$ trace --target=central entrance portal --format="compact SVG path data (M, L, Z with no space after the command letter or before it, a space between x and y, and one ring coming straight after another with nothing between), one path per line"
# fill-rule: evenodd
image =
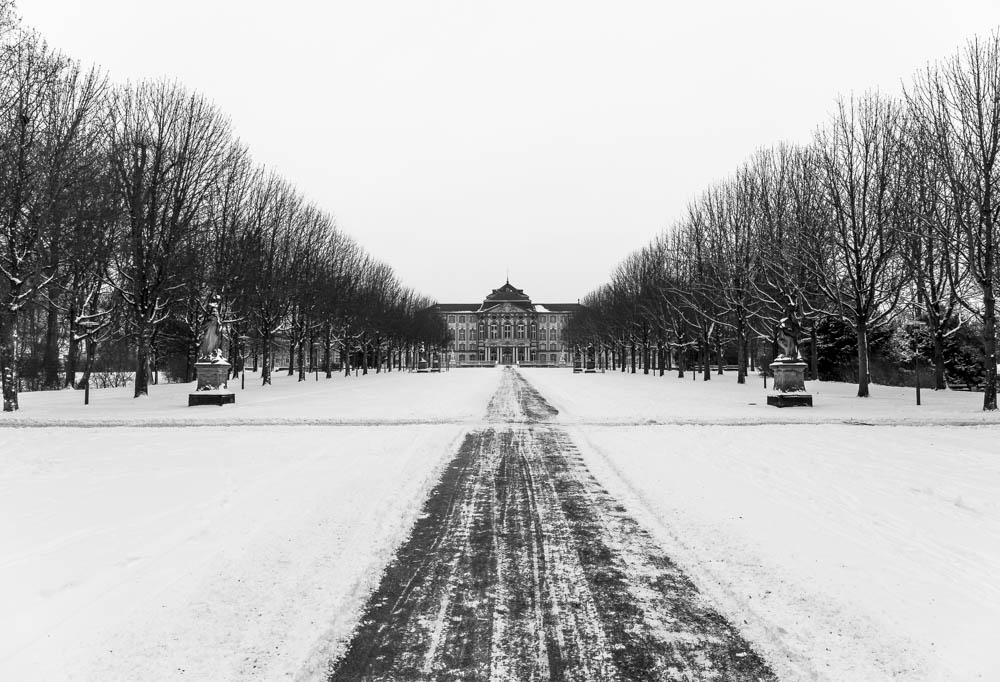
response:
M502 351L502 364L507 365L512 365L512 352L510 348L503 348Z

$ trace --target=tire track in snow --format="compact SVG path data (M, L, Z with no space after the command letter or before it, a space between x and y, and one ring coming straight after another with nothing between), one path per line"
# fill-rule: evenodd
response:
M515 370L507 370L488 407L487 427L468 435L428 500L411 536L386 570L343 657L331 665L330 680L488 680L497 682L534 680L773 680L769 667L729 623L706 603L690 580L662 552L653 540L591 476L567 433L549 422L557 413Z

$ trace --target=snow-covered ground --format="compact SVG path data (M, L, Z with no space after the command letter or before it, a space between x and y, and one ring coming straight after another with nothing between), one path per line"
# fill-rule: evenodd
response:
M329 381L321 373L317 381L313 373L301 382L283 372L274 374L272 386L260 387L258 375L247 372L246 389L240 389L240 379L231 380L229 387L236 395L236 405L189 408L186 399L195 384L163 384L151 387L148 396L134 400L132 387L91 391L91 405L84 405L83 391L34 392L19 394L20 412L0 414L0 426L14 424L29 426L78 426L212 424L221 421L229 425L338 424L394 423L401 424L450 422L482 418L486 404L498 381L492 367L479 377L472 370L424 374L396 372L345 377L337 373Z
M420 511L423 499L466 431L463 421L480 419L500 377L495 370L420 375L400 373L304 382L278 376L273 387L247 386L235 406L186 408L188 386L153 386L150 398L133 401L127 389L95 391L87 408L76 391L22 395L21 414L0 416L2 426L82 422L91 427L0 428L0 680L226 680L294 678L305 670L323 671L335 647L342 646L382 569ZM314 425L332 418L355 425ZM117 428L92 428L106 422Z
M498 369L467 369L438 374L398 373L302 382L280 375L271 387L236 388L237 406L187 408L188 385L155 386L148 398L133 400L128 389L94 390L90 407L73 391L21 395L22 412L0 417L0 680L292 679L320 672L349 634L368 594L418 513L424 497L465 432L479 424L501 376ZM913 390L874 386L872 399L855 399L853 385L812 384L816 408L767 408L759 377L740 387L731 374L706 382L614 373L587 375L556 369L523 369L523 374L560 413L556 418L576 440L591 470L661 542L704 591L763 652L783 679L863 680L896 679L1000 679L994 648L1000 634L1000 416L980 413L981 394L923 391L924 406L913 406Z
M650 528L703 589L766 655L784 679L869 680L1000 680L996 648L1000 629L1000 415L980 413L982 394L923 391L923 406L914 405L913 390L874 386L869 400L854 397L856 386L811 382L816 408L767 408L761 379L740 387L731 374L708 382L619 374L578 375L524 369L525 376L556 407L596 477Z

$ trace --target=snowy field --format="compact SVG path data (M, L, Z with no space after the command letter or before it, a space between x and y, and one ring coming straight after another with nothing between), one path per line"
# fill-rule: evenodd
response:
M873 386L871 399L856 399L854 385L809 382L816 408L768 408L760 378L742 387L728 374L708 382L619 374L571 375L525 370L524 375L559 411L594 474L653 532L703 589L764 653L782 678L840 680L1000 680L996 647L1000 634L1000 415L980 413L982 394L922 391L923 406L915 406L913 389Z
M0 428L0 680L287 679L326 667L331 651L349 635L368 592L377 585L380 571L412 525L426 494L466 431L463 421L480 419L500 377L495 371L423 375L395 373L297 383L292 377L276 377L274 387L237 389L237 406L186 408L188 385L152 386L150 398L132 400L127 389L95 390L88 408L77 391L22 395L21 413L0 416L0 426L78 423L91 427Z
M431 375L397 373L301 382L280 375L266 390L249 379L235 406L186 408L187 385L154 386L148 399L132 400L127 389L94 390L89 407L77 391L22 394L22 412L0 419L0 680L312 679L341 648L380 572L414 521L426 494L468 430L481 421L500 378L499 370L469 369ZM523 369L522 374L555 408L594 474L655 536L727 616L755 643L784 680L1000 680L994 648L1000 637L1000 416L980 413L981 394L923 391L924 406L913 406L913 390L874 386L872 399L855 399L852 385L814 384L815 409L767 408L759 377L740 387L732 374L707 382L614 373L585 375L554 369Z

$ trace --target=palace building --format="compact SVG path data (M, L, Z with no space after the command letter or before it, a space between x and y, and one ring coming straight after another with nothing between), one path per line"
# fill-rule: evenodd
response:
M571 351L564 338L564 330L569 320L582 306L578 304L534 304L523 291L514 287L507 281L503 286L492 291L481 304L437 304L433 309L444 319L450 332L449 357L453 365L512 364L565 365L572 361Z

